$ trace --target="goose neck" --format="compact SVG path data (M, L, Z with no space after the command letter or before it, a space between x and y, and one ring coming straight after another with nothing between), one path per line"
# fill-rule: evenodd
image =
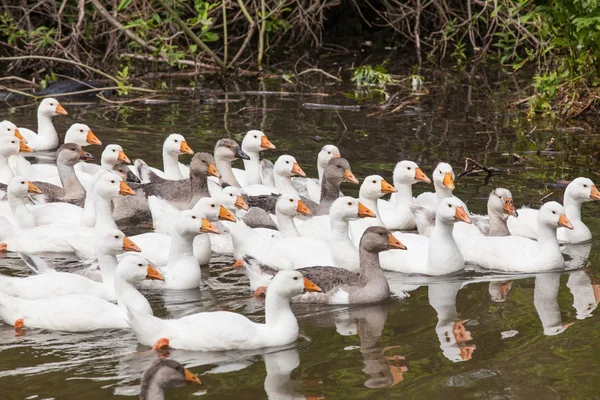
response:
M194 239L197 234L193 233L189 233L183 234L175 230L172 237L169 254L169 265L171 262L175 262L185 257L193 256L193 245Z
M400 181L395 181L394 186L397 191L395 194L396 203L400 206L404 206L408 204L413 204L412 184L407 183Z
M570 196L565 196L564 201L565 214L569 220L573 222L576 221L581 221L581 209L582 203L581 201Z
M37 132L40 137L45 139L51 141L53 145L52 147L58 147L58 135L55 128L53 124L52 117L48 116L44 114L39 110L38 111L37 117L38 123L38 132Z
M112 291L114 290L115 286L115 274L117 266L117 259L115 255L106 254L99 250L97 250L97 256L100 269L102 277L102 281L104 285Z
M221 180L226 183L234 187L241 187L235 176L232 171L231 162L220 158L215 155L215 161L217 169L221 175Z
M438 202L443 200L444 199L448 198L453 197L453 195L452 190L449 189L441 183L436 182L435 185L435 189L438 200Z
M540 222L539 221L537 225L538 231L537 237L539 248L542 249L551 249L558 248L557 237L557 228L552 227Z
M319 207L318 211L319 215L328 214L331 205L339 196L341 181L329 179L324 175L321 186L321 193Z
M116 293L117 303L119 307L125 311L129 308L141 313L147 313L152 314L152 310L148 301L137 289L134 285L123 278L116 272L114 279L114 289Z
M163 148L162 156L163 158L163 168L166 179L177 180L184 179L179 168L178 155L168 151L167 149Z
M293 186L292 182L290 177L281 175L277 173L274 173L273 175L275 186L276 189L281 193L288 193L297 194L297 192Z
M140 400L165 400L164 390L161 385L157 381L153 375L151 378L145 381L141 389L140 396Z
M258 184L262 184L260 165L260 159L258 151L250 151L243 149L250 159L248 160L243 160L247 185Z
M323 179L324 171L325 168L318 162L317 161L317 166L318 174L319 184L321 184Z
M94 226L96 230L101 229L117 229L117 226L114 220L112 215L113 211L112 206L112 199L96 194L95 195L93 201L93 208L88 212L94 211L96 217ZM85 216L85 209L84 214Z
M16 196L9 192L8 195L8 201L10 209L13 214L16 218L18 223L18 226L22 228L32 228L37 226L37 220L35 216L27 207L25 202L25 198L21 196Z
M73 166L62 163L58 163L57 166L58 173L64 192L65 198L69 199L80 198L85 194L85 190L77 177Z
M192 208L197 202L200 198L211 197L208 188L207 175L194 173L190 175L190 184L191 190L190 194L191 196L190 203L189 207Z
M362 285L366 284L373 279L384 275L383 271L380 266L379 253L370 252L362 248L359 249L360 265L360 276L359 280Z
M510 232L507 226L507 219L502 216L504 215L499 215L493 212L492 212L488 214L489 216L489 236L509 236Z
M299 232L296 226L292 217L283 213L276 209L276 218L278 227L280 231L284 237L293 237L300 236Z
M378 208L378 198L374 198L362 196L359 197L360 202L376 214L376 224L373 225L376 225L385 226L381 218Z
M296 318L291 309L290 300L281 296L281 295L274 290L267 295L265 302L265 325L269 330L274 329L272 330L282 329L289 330L293 329L298 330L298 324Z
M340 216L330 214L330 219L331 235L332 239L339 240L346 240L352 243L349 236L349 222L345 220Z

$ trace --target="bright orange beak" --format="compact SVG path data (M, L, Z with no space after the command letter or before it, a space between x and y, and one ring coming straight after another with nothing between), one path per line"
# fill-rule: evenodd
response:
M341 155L337 154L333 154L332 157L333 158L341 158Z
M388 245L388 249L394 249L407 250L407 247L403 244L395 237L391 234L389 236Z
M463 206L459 206L457 208L456 206L455 216L455 220L458 221L462 221L466 223L471 224L472 222L468 215L466 213Z
M318 286L314 283L306 278L304 278L304 290L307 292L320 292L322 291L319 286Z
M371 210L363 204L359 202L358 205L358 216L359 218L363 218L370 217L375 218L376 216L372 210Z
M201 384L201 382L197 375L193 374L190 370L186 369L185 370L185 379L184 377L185 382L192 384Z
M42 194L42 191L34 184L30 181L28 184L28 193L31 193Z
M222 177L221 176L215 164L209 164L208 167L208 175L214 176L218 178Z
M57 104L56 108L55 109L56 114L61 115L68 115L67 111L61 106L63 105Z
M26 144L22 141L19 142L20 147L19 148L20 152L32 152L33 150Z
M358 184L359 182L354 175L350 169L347 169L344 174L344 181L347 182L351 183Z
M573 228L572 224L571 223L568 219L565 214L561 214L559 218L558 225L572 230Z
M302 215L306 215L307 216L312 215L312 213L310 210L302 200L299 200L298 203L296 211L300 214Z
M141 249L128 237L124 237L123 241L123 245L122 249L125 251L141 252Z
M0 252L6 252L8 249L8 245L5 243L0 243Z
M387 181L383 180L381 182L381 192L384 193L384 194L397 192L397 190L390 184Z
M423 182L430 184L431 182L430 178L427 177L425 173L420 169L422 168L417 168L415 171L415 180Z
M600 200L600 190L599 192L595 185L592 185L591 189L590 198L594 200Z
M234 205L239 209L248 210L248 206L242 196L238 196Z
M512 198L506 198L505 200L503 209L505 214L510 215L514 217L518 217L518 213L515 207L514 206Z
M182 153L191 154L189 155L194 154L194 152L190 147L187 142L187 141L184 140L180 145L180 152Z
M164 281L164 278L162 274L152 266L153 265L148 264L147 271L147 275L146 279L155 280L159 280Z
M118 154L117 159L119 161L129 164L131 164L131 162L130 160L125 153L125 152L121 150Z
M122 195L135 195L135 193L132 188L128 186L125 182L121 181L120 183L120 187L119 194Z
M447 187L448 189L453 190L455 189L455 185L454 180L452 176L452 173L449 172L445 174L443 181L443 185Z
M236 218L224 207L221 204L219 214L219 219L222 220L227 221L236 222Z
M201 232L204 233L211 233L218 234L220 233L207 219L203 218L202 221Z
M87 143L91 145L102 145L102 142L96 137L94 133L90 130L91 131L88 131L86 139Z
M22 135L18 129L15 129L14 136L20 139L21 142L27 143L27 141Z
M260 143L261 148L266 149L276 149L276 146L272 144L266 136L267 135L263 135L261 138L261 145Z
M302 169L297 162L295 163L294 163L291 172L292 170L292 176L297 176L306 177L306 175L304 171Z

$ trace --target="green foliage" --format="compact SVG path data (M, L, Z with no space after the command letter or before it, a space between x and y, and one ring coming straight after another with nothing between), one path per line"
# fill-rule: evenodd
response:
M133 85L129 84L129 66L125 65L121 70L117 72L116 77L118 81L118 87L119 87L118 91L117 91L119 95L127 95L131 89Z
M374 67L368 65L358 67L354 70L354 74L352 81L356 83L356 87L360 90L363 89L375 88L384 89L386 85L393 83L395 81L388 72L384 65L377 65Z

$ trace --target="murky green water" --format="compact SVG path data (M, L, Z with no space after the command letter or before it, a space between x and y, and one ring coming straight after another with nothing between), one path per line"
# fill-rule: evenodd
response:
M283 398L526 399L586 399L599 397L595 361L600 358L600 321L594 314L600 294L597 275L599 257L597 242L576 251L590 254L588 268L568 274L549 274L490 282L484 276L469 280L456 277L412 284L392 274L393 285L404 285L408 297L369 307L294 306L304 337L284 349L268 349L252 352L200 353L172 351L168 354L200 375L204 386L189 386L168 390L168 398L183 399L201 395L208 398ZM162 141L168 133L182 132L195 151L212 151L215 141L227 135L241 142L245 130L262 129L279 150L263 154L272 159L285 152L293 154L307 173L316 175L316 155L322 144L336 143L359 179L376 172L390 181L394 164L401 159L413 159L430 175L438 160L450 161L459 173L467 156L491 165L514 168L513 174L494 176L486 186L483 177L465 177L458 180L456 192L474 212L484 212L488 193L495 186L509 187L517 204L539 204L540 198L560 199L563 190L546 184L583 175L594 179L600 142L593 124L579 123L583 130L548 129L548 121L528 121L503 105L506 93L518 91L527 84L506 76L462 78L432 73L429 93L419 104L397 114L380 117L367 116L377 110L365 109L358 112L304 109L302 102L349 103L338 88L309 89L331 93L330 97L238 96L212 96L240 101L201 103L187 93L176 95L178 102L167 104L134 103L122 108L104 104L62 101L70 116L55 119L61 133L72 123L85 121L105 144L120 143L131 159L139 157L159 166ZM0 326L0 386L2 399L101 399L136 395L142 372L158 355L137 344L132 332L118 331L72 334L31 330L18 337L10 326ZM148 293L156 315L175 317L203 310L233 310L260 321L263 317L263 301L251 298L244 274L220 271L232 261L221 256L208 273L212 281L233 284L218 290ZM2 117L27 127L35 126L35 107L2 107ZM583 214L596 237L600 237L599 204L585 204ZM27 274L24 264L11 253L0 261L0 272ZM524 153L542 148L550 137L556 137L558 154L552 157ZM532 157L532 162L514 165L514 152ZM414 186L415 194L432 188L420 183ZM140 226L123 226L126 233L139 232ZM88 146L87 150L99 156L102 150ZM344 187L345 191L357 195L356 188Z

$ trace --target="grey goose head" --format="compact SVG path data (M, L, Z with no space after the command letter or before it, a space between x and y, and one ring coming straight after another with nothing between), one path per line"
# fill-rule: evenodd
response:
M391 231L384 227L380 226L374 226L366 229L360 241L360 249L372 253L381 253L379 252L395 249L406 250L407 247L394 237Z
M215 159L220 159L231 162L238 158L240 159L249 160L250 158L241 148L235 140L227 138L223 138L218 141L215 146L214 153Z
M179 363L173 360L167 359L158 359L147 369L142 377L140 399L149 400L157 398L164 398L163 389L183 385L184 383L199 384L201 383L199 378L189 370L185 368Z
M135 183L141 183L141 181L138 176L133 173L125 163L121 163L114 165L112 169L117 175L123 179L123 181Z
M203 178L210 175L215 177L220 178L221 176L216 166L214 157L208 153L201 152L194 155L190 164L190 177L199 178Z
M357 184L359 183L354 175L351 170L349 162L344 158L338 157L340 158L332 158L329 162L327 166L324 171L323 179L328 181L333 182L340 184L343 182L347 182Z
M508 216L518 217L518 212L514 206L511 192L507 189L501 188L496 188L490 193L487 206L489 215L495 215L500 217L504 220L508 219Z
M57 154L57 164L63 164L73 166L81 161L89 161L94 160L94 156L91 154L83 150L82 147L74 143L65 143L58 149Z

